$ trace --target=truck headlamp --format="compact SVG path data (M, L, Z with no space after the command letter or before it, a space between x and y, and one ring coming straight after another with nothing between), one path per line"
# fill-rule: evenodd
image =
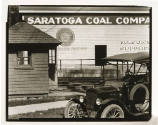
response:
M80 95L79 100L82 104L84 101L84 97L82 96L81 97Z
M99 98L96 99L96 104L99 105L101 105L102 100Z

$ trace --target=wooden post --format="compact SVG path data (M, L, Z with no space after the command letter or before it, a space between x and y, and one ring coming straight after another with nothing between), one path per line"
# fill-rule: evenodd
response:
M102 76L104 80L104 64L103 66L103 73Z
M123 60L122 62L122 77L123 75Z
M82 59L80 59L81 63L80 66L81 71L82 69Z
M118 74L119 76L118 71L118 60L117 63L117 81L118 79Z
M61 58L60 60L60 71L61 69Z
M134 75L135 73L135 61L134 63Z
M129 69L128 64L128 60L127 63L127 72Z
M101 77L103 77L103 66L101 64L100 68L101 66Z

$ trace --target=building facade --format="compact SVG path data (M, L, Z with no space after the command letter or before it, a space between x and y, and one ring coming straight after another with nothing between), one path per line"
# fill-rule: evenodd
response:
M103 58L111 56L118 54L126 53L149 52L150 38L150 7L139 7L135 6L131 7L123 6L125 7L117 6L113 7L107 6L108 7L99 6L101 7L93 6L62 6L58 7L54 6L19 6L19 12L22 20L54 38L60 41L62 44L58 46L57 59L57 77L59 81L67 81L67 79L75 79L95 80L95 78L100 80L103 76L105 80L106 79L112 79L116 78L116 67L107 65L105 66L104 75L101 64L96 60ZM119 71L120 77L124 74L120 66Z

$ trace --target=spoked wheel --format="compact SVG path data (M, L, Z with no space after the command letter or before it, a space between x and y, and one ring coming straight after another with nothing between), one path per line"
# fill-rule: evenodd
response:
M143 103L139 104L135 104L135 107L138 111L143 112L147 111L149 108L149 100L145 100Z
M123 110L119 105L115 104L111 104L106 107L105 108L102 113L101 116L101 118L124 118L124 111Z
M64 114L65 118L83 118L84 114L83 110L80 104L73 101L69 101L65 109L65 110Z
M149 91L146 85L142 84L138 84L132 87L134 88L131 89L130 96L130 100L134 102L135 104L135 109L140 112L144 112L148 111L149 107Z

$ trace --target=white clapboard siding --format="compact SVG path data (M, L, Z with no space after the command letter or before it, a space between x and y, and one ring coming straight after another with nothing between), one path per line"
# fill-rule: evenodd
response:
M121 44L122 41L148 41L149 43L149 25L33 25L36 27L50 35L56 38L56 33L62 28L69 28L73 31L75 35L75 39L73 43L69 46L58 46L58 59L94 59L95 53L95 45L107 45L107 56L116 55L114 54L133 52L145 51L149 51L149 44L147 44L147 42L144 44L124 45ZM147 49L143 50L136 50L130 51L120 50L121 46L122 48L124 46L132 46L137 47L135 46L147 47Z

